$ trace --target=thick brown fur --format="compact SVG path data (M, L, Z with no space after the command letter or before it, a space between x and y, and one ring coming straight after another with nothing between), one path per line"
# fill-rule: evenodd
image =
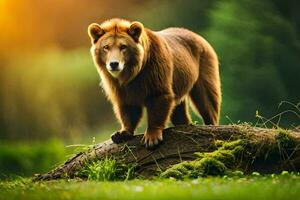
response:
M219 72L219 66L216 53L206 40L197 34L182 28L170 28L157 32L152 31L146 28L139 22L131 22L119 19L113 19L105 22L100 25L96 24L90 24L88 31L92 41L92 46L91 51L96 65L102 81L102 85L107 95L108 99L112 102L115 113L121 124L121 130L112 136L113 141L117 142L122 142L131 138L142 116L143 108L146 107L147 114L148 126L144 136L144 142L147 147L152 147L158 144L162 139L162 131L166 126L170 118L174 125L187 124L191 123L188 108L188 96L191 99L195 107L201 115L205 124L218 124L221 100L221 94ZM120 46L120 52L117 51L118 57L125 62L124 68L117 77L112 76L107 69L107 61L112 49L121 45L125 46L127 50L123 50Z

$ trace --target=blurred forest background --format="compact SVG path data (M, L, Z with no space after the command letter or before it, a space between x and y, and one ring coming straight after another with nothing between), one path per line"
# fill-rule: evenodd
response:
M221 123L256 122L260 114L268 119L284 111L285 113L272 120L276 123L280 120L280 126L291 127L300 125L299 108L286 103L279 107L280 101L287 101L296 104L300 101L299 83L300 73L300 2L295 0L228 0L224 1L210 0L126 0L45 0L41 1L29 0L0 0L0 160L0 178L6 177L12 174L29 175L47 171L56 164L63 161L81 145L73 145L66 148L66 144L89 144L109 138L110 134L119 127L115 119L110 105L105 98L99 86L99 78L89 53L90 41L87 35L87 26L93 22L99 22L114 17L118 17L141 21L146 27L157 30L172 26L188 28L204 36L215 47L220 59L223 96ZM193 120L201 121L194 115Z
M119 1L115 0L45 0L41 1L29 0L0 0L0 68L0 140L5 141L13 140L29 141L55 137L64 139L90 137L100 133L104 130L109 134L119 128L114 117L110 104L106 100L99 86L99 78L89 53L90 41L87 35L87 26L94 21L100 23L104 20L114 17L118 17L141 21L146 27L157 30L172 26L186 27L204 36L215 48L220 58L223 95L222 115L221 123L226 124L239 121L256 122L255 114L257 109L261 115L269 118L285 110L293 109L292 105L285 104L278 109L279 102L286 101L296 104L300 101L299 83L300 73L300 2L295 0L228 0L224 1L210 0L146 0L142 1L136 0ZM299 125L299 119L292 111L282 116L281 122L282 126L292 126ZM200 120L194 116L194 120Z

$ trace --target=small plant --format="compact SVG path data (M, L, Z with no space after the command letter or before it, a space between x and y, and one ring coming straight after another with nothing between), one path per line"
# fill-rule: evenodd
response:
M287 101L283 101L279 103L278 108L279 109L284 105L286 105L290 107L269 118L263 117L265 116L260 115L259 111L257 109L255 116L257 120L255 126L261 127L268 128L269 126L277 128L280 128L280 123L282 119L283 116L287 114L291 114L295 116L299 119L300 119L300 102L299 102L296 104Z
M82 178L87 178L88 180L101 181L108 181L127 180L133 178L134 174L134 166L127 165L117 162L115 159L111 158L104 158L106 159L96 161L89 163L75 175Z

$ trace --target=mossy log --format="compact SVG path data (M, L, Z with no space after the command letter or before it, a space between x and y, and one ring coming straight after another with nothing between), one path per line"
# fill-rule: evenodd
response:
M235 165L237 169L247 174L256 171L262 173L275 173L283 170L296 171L300 171L300 133L296 131L279 129L272 129L253 127L246 125L201 126L197 125L190 125L188 126L180 126L168 128L164 130L164 143L158 148L154 150L148 150L140 144L143 135L137 135L131 140L122 144L115 144L110 140L94 146L85 152L79 153L57 168L45 174L37 175L33 180L46 180L57 179L66 177L70 178L74 178L77 171L84 167L88 163L92 161L104 159L108 157L113 158L122 163L135 165L135 173L140 176L147 178L152 177L171 166L184 161L194 160L198 157L194 152L214 152L217 148L216 141L226 142L241 139L247 142L246 148L249 156L245 157L242 163L239 159L240 164Z

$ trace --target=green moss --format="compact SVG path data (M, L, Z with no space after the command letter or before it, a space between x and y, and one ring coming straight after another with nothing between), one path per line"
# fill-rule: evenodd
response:
M185 174L183 174L174 167L175 168L171 167L173 168L168 169L160 175L161 177L166 178L171 178L171 177L176 179L181 180L187 175Z
M235 157L231 150L218 149L218 150L212 152L204 153L195 153L200 159L207 158L213 158L217 160L222 162L223 163L227 166L231 166L234 161L235 161Z
M201 176L207 176L211 175L213 176L224 175L226 170L227 170L226 166L220 161L215 158L211 157L208 157L204 158L195 163L195 168L193 169L200 173Z
M222 140L215 140L215 142L214 142L216 147L218 147L218 148L222 146L224 143L224 141Z
M219 151L215 151L211 153L210 157L214 158L223 163L227 166L230 167L234 163L235 159L235 157L231 150L217 150Z
M189 162L185 161L181 163L182 167L183 165L185 169L189 170L193 170L194 168L195 162L191 161Z
M216 150L212 152L207 152L203 153L199 152L195 153L198 157L198 159L191 161L187 161L174 165L162 173L160 177L167 178L172 177L176 179L194 178L208 176L222 176L225 174L230 174L229 171L235 168L235 164L236 158L245 152L246 141L240 139L234 141L228 142L222 141L224 142L218 142L219 144L222 143L222 145Z
M187 162L188 161L184 161L184 162L174 165L161 174L161 177L167 178L172 177L178 179L184 179L185 177L189 177L190 174L190 172L191 174L195 167L194 165L195 165L193 161Z
M286 130L280 128L280 129L277 130L276 135L276 137L275 135L277 141L280 146L280 147L285 148L294 148L296 146L296 142L294 138L292 137L291 137L290 133Z
M246 140L245 140L240 139L236 140L228 142L224 142L224 143L220 149L229 150L234 150L238 147L244 147L246 144Z

